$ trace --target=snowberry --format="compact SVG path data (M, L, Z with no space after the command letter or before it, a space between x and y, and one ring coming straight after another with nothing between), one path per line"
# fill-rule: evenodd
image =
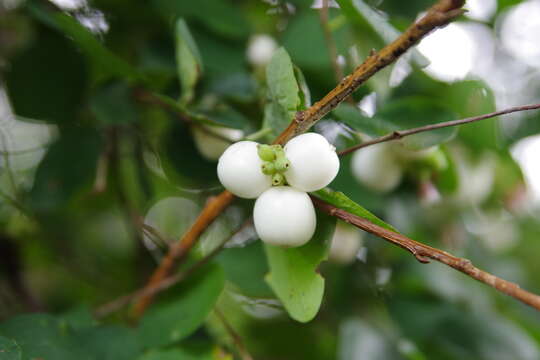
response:
M391 144L383 143L361 149L356 151L351 161L351 167L354 177L365 186L373 190L381 192L388 192L396 188L400 182L403 174L403 168Z
M249 42L247 52L247 56L248 60L252 65L259 66L263 66L267 65L270 61L274 52L278 46L275 40L271 36L263 34L252 36Z
M286 247L293 247L300 246L309 241L315 232L316 224L316 214L312 203L308 195L304 192L288 186L277 186L266 190L256 201L253 214L255 229L259 237L265 242L274 245Z
M312 133L307 133L296 137L289 141L284 148L286 157L291 164L285 174L288 183L292 186L307 192L318 190L325 187L334 179L338 172L340 163L334 147L320 134Z
M349 264L354 260L362 244L362 233L355 227L342 221L338 221L336 227L332 240L329 256L329 260L335 263L342 264Z
M228 147L219 159L217 170L219 179L224 187L238 197L247 198L255 198L272 186L272 180L270 176L263 174L262 169L263 162L258 155L257 143L250 141L240 141Z
M226 141L223 139L228 139L232 142L240 140L244 135L243 131L241 130L218 126L204 125L199 126L193 126L192 131L196 147L201 155L207 159L213 161L217 160L227 148L231 143Z

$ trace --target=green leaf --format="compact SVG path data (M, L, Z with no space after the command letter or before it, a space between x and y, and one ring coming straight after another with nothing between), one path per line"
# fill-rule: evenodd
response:
M0 336L0 360L22 360L21 350L19 346L16 341Z
M6 74L7 91L13 106L14 112L20 116L42 120L62 125L74 123L82 105L87 81L86 65L81 55L65 37L44 27L38 27L36 36L35 43L13 59Z
M67 360L79 359L84 360L130 360L136 358L141 350L133 329L116 326L100 326L82 327L75 330L64 320L47 314L28 314L12 318L0 325L0 335L14 339L19 344L23 355L21 359L26 360L42 359ZM0 341L0 349L3 347ZM0 359L3 359L0 352Z
M448 100L448 105L458 114L459 118L471 117L496 111L495 99L493 93L486 85L479 81L463 81L452 84L441 96ZM498 122L498 118L492 118L465 125L459 127L459 137L464 140L467 144L477 149L483 149L487 148L496 150L499 148L498 143L499 133Z
M213 347L209 344L204 343L202 344L194 343L196 344L189 343L187 344L183 343L179 346L175 346L173 349L163 350L150 350L149 352L138 358L138 360L215 360L213 352Z
M105 125L124 124L135 122L137 118L137 112L135 108L129 87L124 83L117 82L117 83L108 84L97 90L96 94L91 98L90 105L93 112L99 122Z
M272 291L264 281L264 277L268 272L268 267L263 248L262 242L258 241L243 247L229 248L225 249L219 256L217 260L222 266L225 272L226 278L239 288L241 292L248 296L255 297L269 297L273 296Z
M91 359L100 360L132 360L138 356L141 351L141 346L137 340L135 330L118 326L97 326L78 330L74 335L74 343L76 347L81 354L87 354Z
M318 212L317 221L317 229L312 239L305 245L295 248L283 248L265 244L265 248L269 265L270 272L266 277L267 282L280 300L291 317L300 322L308 322L315 317L321 305L324 291L324 279L318 272L318 267L321 262L327 259L331 239L335 228L336 219Z
M202 73L203 68L201 58L195 42L190 32L184 19L181 18L177 20L175 29L176 45L176 57L178 77L179 77L182 89L182 94L180 99L180 103L187 104L193 99L195 87Z
M279 135L289 124L293 119L300 104L299 88L296 79L292 62L287 52L284 48L280 48L274 54L266 70L266 76L268 87L270 100L272 105L265 108L265 127L271 128L275 136ZM267 110L272 116L266 117Z
M224 286L224 275L222 269L214 264L209 264L193 275L174 292L176 296L172 296L166 303L154 305L141 320L138 330L138 336L140 343L143 347L151 347L167 345L182 340L194 332L204 321L216 302Z
M398 232L394 227L386 223L361 206L350 199L346 195L341 192L337 192L329 189L330 188L326 188L312 193L324 201L338 208L346 211L350 213L363 218L370 221L375 224L392 231Z
M14 339L20 346L24 355L23 360L42 359L69 360L78 359L76 348L72 342L71 333L62 322L50 315L44 314L29 314L15 317L8 320L0 325L0 336L5 336Z
M109 50L86 28L73 17L61 12L54 12L46 10L41 6L32 1L28 3L29 12L37 19L43 23L51 27L60 31L74 41L81 50L91 59L97 67L100 73L105 76L112 75L132 80L141 79L141 75L128 63L114 54Z

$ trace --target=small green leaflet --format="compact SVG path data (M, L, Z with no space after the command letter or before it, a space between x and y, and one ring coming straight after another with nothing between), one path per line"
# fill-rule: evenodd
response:
M277 136L286 128L293 119L301 101L299 94L299 88L296 80L294 68L290 57L284 48L280 48L274 54L266 70L266 77L268 85L269 98L270 102L265 106L264 126L272 129L272 135Z
M194 40L190 32L184 19L179 18L176 23L175 31L176 43L176 58L178 75L182 89L182 94L180 100L180 104L187 104L193 99L195 87L202 73L202 63L200 55Z
M393 226L386 223L377 217L360 205L356 203L350 199L344 194L341 192L337 192L326 188L312 193L322 200L340 209L341 209L370 221L375 224L394 232L398 232Z

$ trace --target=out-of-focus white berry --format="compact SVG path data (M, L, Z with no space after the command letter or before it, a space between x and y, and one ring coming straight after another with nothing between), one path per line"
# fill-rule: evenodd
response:
M240 141L228 147L219 159L218 164L217 171L219 179L224 187L238 197L247 198L256 198L266 190L271 187L271 177L263 174L261 169L262 161L258 156L257 147L258 143L251 141Z
M312 203L307 193L288 186L273 187L264 192L256 201L253 215L255 228L258 235L263 241L269 244L285 247L295 247L300 246L308 242L312 237L315 231L316 225L316 214Z
M261 34L252 36L248 43L247 54L248 61L255 66L264 66L268 64L273 54L278 47L277 42L271 36L264 34Z
M196 147L203 157L209 160L214 161L218 159L228 147L231 142L235 142L241 139L244 135L242 130L218 126L204 125L191 127ZM229 142L225 141L223 138L231 140Z
M289 141L284 148L286 156L290 163L289 169L285 172L285 176L289 185L307 192L315 191L325 187L335 178L339 170L340 163L334 147L321 135L316 133L307 133L296 137Z
M393 149L391 144L385 143L381 143L358 150L353 156L351 164L352 173L356 179L368 188L382 193L391 191L399 185L403 175L403 168Z
M342 264L348 264L354 261L359 250L362 245L362 232L355 227L342 221L338 220L332 240L329 256L329 260L335 263Z

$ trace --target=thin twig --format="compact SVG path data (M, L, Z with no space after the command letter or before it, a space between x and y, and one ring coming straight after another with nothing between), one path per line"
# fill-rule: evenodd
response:
M404 137L423 132L430 131L442 128L456 126L471 123L498 116L516 112L531 110L540 109L540 104L532 104L530 105L526 105L513 107L490 113L472 117L433 124L423 126L406 130L397 130L380 137L370 140L343 150L338 153L341 156L343 156L365 147L384 142L400 139Z
M315 196L311 196L313 203L322 211L332 216L336 217L361 229L386 240L410 252L420 263L429 263L431 259L437 261L461 272L477 280L540 311L540 296L534 294L522 289L516 284L500 278L492 274L477 268L468 259L460 258L441 250L421 243L411 239L401 234L388 230L369 221L325 202Z
M343 72L341 67L338 61L338 55L336 45L333 38L331 30L328 23L329 19L329 13L328 0L322 0L322 6L319 12L319 18L324 35L326 44L330 58L331 63L335 73L336 81L339 82L343 79Z
M253 358L248 351L240 335L238 334L227 320L221 311L215 306L214 311L217 316L222 323L225 329L229 334L234 342L240 356L242 360L253 360Z
M399 37L393 42L386 46L378 53L374 53L367 58L365 62L356 68L352 74L346 77L331 91L322 99L306 110L298 112L291 123L273 143L283 144L293 137L306 131L316 122L346 99L349 95L372 76L385 67L393 62L425 36L435 29L445 25L457 17L464 11L460 8L464 5L464 0L440 0L427 11L426 15L412 25ZM195 244L200 234L232 203L234 197L229 191L225 191L209 201L189 230L175 243L171 247L169 251L151 277L147 284L148 289L154 287L167 277L174 265L183 258ZM133 314L135 318L142 316L147 307L152 303L152 295L141 298L135 305Z

